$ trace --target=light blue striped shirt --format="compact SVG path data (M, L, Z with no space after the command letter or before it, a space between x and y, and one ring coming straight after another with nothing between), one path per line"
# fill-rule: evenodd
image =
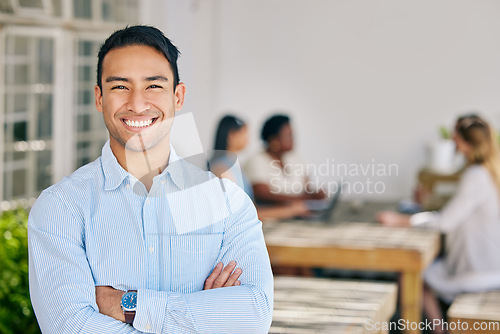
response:
M71 175L42 193L31 210L28 227L30 266L29 274L31 299L40 327L44 333L244 333L267 333L271 323L273 303L273 279L260 223L251 200L238 186L227 180L221 180L179 158L171 147L169 165L161 174L154 177L152 186L148 194L143 184L121 167L112 152L108 142L104 147L100 158L76 171ZM138 290L138 306L133 327L99 313L95 297L95 286L108 285L121 290ZM205 281L217 262L229 263L233 259L242 270L239 286L202 291Z

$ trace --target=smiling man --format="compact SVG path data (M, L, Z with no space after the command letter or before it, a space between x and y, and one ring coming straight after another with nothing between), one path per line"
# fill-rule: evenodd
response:
M43 192L31 210L28 225L30 264L30 294L42 333L267 333L271 322L273 302L273 280L261 227L253 204L240 188L227 180L221 180L179 158L170 144L170 131L176 112L182 108L186 86L179 81L177 66L178 51L158 29L145 26L134 26L115 32L105 41L98 55L97 85L95 89L96 107L102 114L110 136L102 151L102 156Z

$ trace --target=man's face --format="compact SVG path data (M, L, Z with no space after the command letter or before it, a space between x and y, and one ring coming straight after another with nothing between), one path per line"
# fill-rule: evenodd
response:
M103 117L110 136L111 147L121 146L133 151L144 151L169 142L169 135L175 112L181 109L183 104L185 88L180 82L174 91L173 84L173 74L169 63L162 53L151 47L142 45L134 45L114 49L107 53L103 60L102 83L102 92L97 85L95 89L96 107L98 111L103 113Z

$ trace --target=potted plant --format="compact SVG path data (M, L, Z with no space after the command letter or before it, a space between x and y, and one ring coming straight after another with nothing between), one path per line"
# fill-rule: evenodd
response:
M439 128L440 138L431 144L431 150L430 169L435 172L444 174L453 173L455 170L456 165L455 152L456 152L455 143L451 138L451 134L448 128L442 126Z

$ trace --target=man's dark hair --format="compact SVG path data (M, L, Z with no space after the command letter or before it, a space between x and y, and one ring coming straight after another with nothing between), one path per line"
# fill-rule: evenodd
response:
M271 138L278 135L281 130L283 126L290 123L290 118L285 115L279 114L273 116L266 120L263 126L261 133L261 139L268 143Z
M179 77L177 64L177 60L180 53L177 48L171 42L159 29L149 26L141 25L137 25L118 30L108 37L101 47L98 54L97 75L97 84L102 91L102 67L104 58L108 52L116 48L137 45L142 45L152 47L162 53L168 61L172 70L174 79L173 86L175 88L179 82Z

